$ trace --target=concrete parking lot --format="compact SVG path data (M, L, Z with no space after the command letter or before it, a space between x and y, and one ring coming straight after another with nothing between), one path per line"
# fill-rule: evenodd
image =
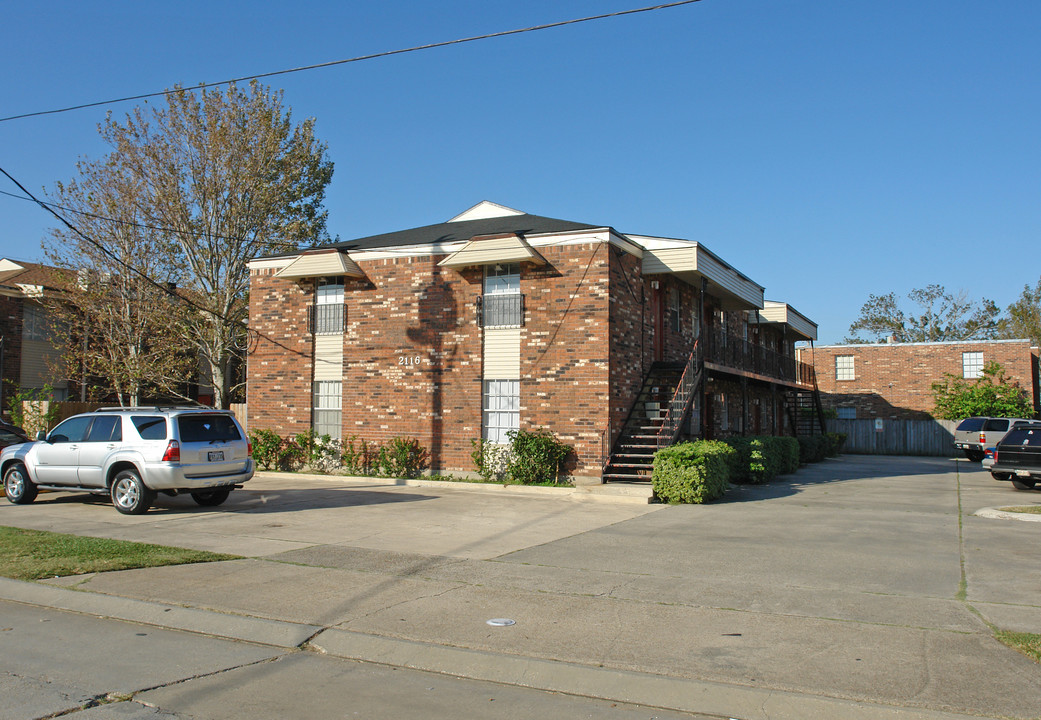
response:
M161 498L156 509L141 517L120 516L103 500L48 493L31 506L0 505L0 524L233 552L244 559L211 564L125 571L36 583L0 582L0 599L97 615L285 648L302 647L330 657L679 711L737 718L874 717L1041 717L1041 666L992 639L992 628L1041 633L1041 524L976 516L981 508L1041 503L1041 492L1019 493L967 462L950 459L847 456L808 467L765 486L734 488L722 502L704 506L631 505L497 494L452 487L416 488L375 480L257 477L219 509L201 509L185 498ZM222 718L211 706L188 703L185 694L159 687L136 696L167 711ZM207 698L238 691L210 678ZM515 620L509 627L489 626L494 617Z

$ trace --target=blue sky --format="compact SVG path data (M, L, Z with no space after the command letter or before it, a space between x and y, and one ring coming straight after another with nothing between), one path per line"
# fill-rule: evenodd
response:
M313 116L337 170L326 201L330 232L345 239L440 222L485 199L536 214L614 227L625 232L697 239L766 289L766 298L788 302L820 325L820 343L839 342L870 293L898 293L935 282L1006 306L1041 275L1041 3L1036 0L704 0L688 6L272 78L297 118ZM648 5L640 0L482 0L310 2L41 2L5 5L0 24L0 117L315 63ZM95 129L106 109L97 108L0 123L0 165L35 193L74 176L76 159L106 153ZM0 256L43 261L40 244L53 222L31 203L0 195ZM2 177L0 191L18 192ZM112 106L120 116L133 105Z

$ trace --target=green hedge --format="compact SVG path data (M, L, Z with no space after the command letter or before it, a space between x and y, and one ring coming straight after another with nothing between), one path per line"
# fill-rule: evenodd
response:
M795 472L799 466L799 444L794 438L770 436L731 437L724 441L736 451L731 460L731 482L760 484L768 482L776 476Z
M671 503L704 503L721 497L728 488L731 458L735 453L734 449L720 441L703 440L674 445L657 452L654 457L652 481L655 495L663 501Z

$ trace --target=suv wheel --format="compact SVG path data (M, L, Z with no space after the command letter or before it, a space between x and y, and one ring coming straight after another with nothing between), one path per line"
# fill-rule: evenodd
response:
M1015 488L1019 490L1030 490L1034 489L1035 485L1035 481L1030 479L1016 479L1012 479L1012 483Z
M979 462L983 460L985 456L985 452L980 450L971 450L967 449L963 451L966 457L966 458L973 462Z
M231 491L229 488L223 488L210 491L191 492L191 496L198 505L206 507L213 507L218 506L225 502L229 496Z
M16 504L30 504L36 499L38 492L37 486L30 480L25 466L20 463L16 463L9 468L3 479L5 495L10 502Z
M112 502L117 511L123 514L133 515L144 514L150 508L156 497L156 492L146 487L136 470L127 469L118 473L113 480L110 491Z

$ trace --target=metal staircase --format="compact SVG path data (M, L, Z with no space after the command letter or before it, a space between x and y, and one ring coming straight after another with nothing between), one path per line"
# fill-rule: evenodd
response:
M790 391L785 398L785 406L791 427L795 436L814 435L823 435L827 432L822 404L815 374L811 368L812 389Z
M603 482L638 482L651 480L654 453L659 449L675 442L679 435L685 418L689 412L702 376L699 348L696 343L686 365L655 363L644 378L643 385L605 465L602 474Z

